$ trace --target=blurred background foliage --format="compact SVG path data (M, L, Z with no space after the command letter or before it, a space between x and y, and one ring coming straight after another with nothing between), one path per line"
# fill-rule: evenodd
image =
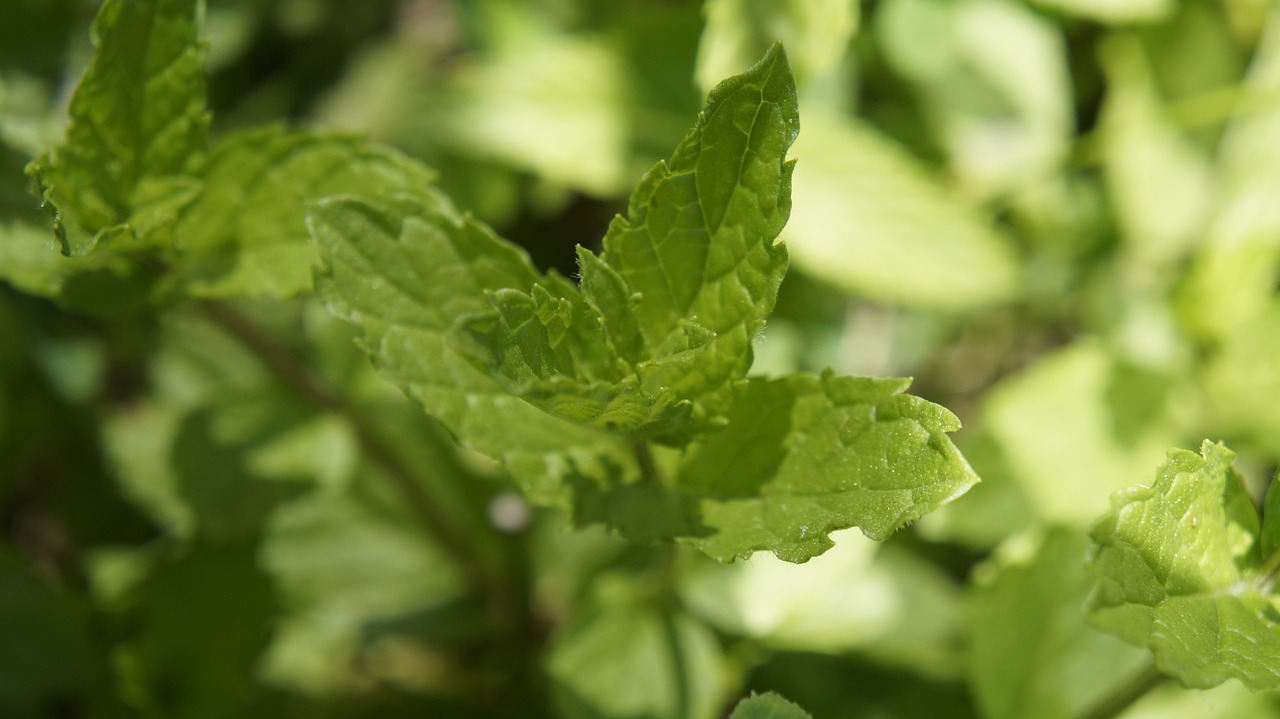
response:
M1143 654L1083 624L1085 529L1119 487L1150 480L1167 447L1223 438L1259 497L1280 460L1280 200L1280 11L1264 0L599 0L210 0L208 76L215 134L272 122L356 131L428 162L454 201L528 249L537 263L573 273L573 245L595 246L639 175L680 140L714 81L747 67L774 39L785 42L800 84L802 123L788 243L793 267L758 349L756 372L818 371L915 377L915 392L955 410L966 426L956 438L985 484L881 546L845 531L830 553L798 567L763 556L725 567L684 551L634 546L524 505L490 462L458 451L439 427L373 374L345 328L305 296L237 301L248 326L194 301L147 305L148 280L106 258L66 271L22 167L61 136L67 99L90 55L88 0L6 0L0 7L0 499L0 715L7 717L720 717L745 692L777 690L819 717L1075 717L1140 668ZM1125 717L1273 717L1278 703L1230 684L1199 696L1168 685L1145 697ZM427 496L507 584L478 597L455 560L419 527L407 496ZM319 407L279 378L278 361L294 362L340 404ZM382 462L343 408L356 408L396 457Z

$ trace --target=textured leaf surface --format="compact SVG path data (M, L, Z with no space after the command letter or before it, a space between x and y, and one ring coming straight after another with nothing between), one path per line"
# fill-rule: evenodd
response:
M786 250L774 241L789 217L792 164L785 157L800 128L795 87L783 50L776 44L755 67L716 86L695 126L668 161L659 163L643 178L630 199L626 217L616 217L604 239L601 261L612 271L608 288L589 274L601 271L598 263L583 264L584 296L603 313L605 332L615 350L637 369L642 385L650 391L669 386L679 397L700 398L707 412L722 411L731 399L731 382L744 376L751 363L751 340L772 308L787 264ZM696 362L667 363L662 360L688 351L698 335L706 338Z
M813 719L810 715L794 704L774 693L766 693L760 695L747 698L738 703L729 719Z
M48 204L53 205L57 230L66 254L84 254L101 241L116 239L148 240L145 235L172 220L198 189L198 180L191 176L206 149L209 118L205 108L204 45L198 41L200 0L113 0L104 4L93 25L95 57L70 102L70 123L61 145L32 166Z
M1223 445L1205 442L1199 454L1184 450L1171 450L1152 487L1138 486L1115 494L1111 511L1094 528L1090 567L1097 580L1087 606L1092 623L1130 642L1151 648L1161 669L1193 687L1211 687L1233 677L1255 690L1280 687L1280 606L1271 590L1277 555L1262 557L1258 513L1231 465L1235 455Z
M759 550L770 550L785 561L802 562L830 548L829 532L857 525L870 538L883 539L908 522L965 492L979 480L946 436L960 425L948 410L903 393L909 381L827 376L795 376L780 380L751 379L727 415L727 426L708 434L685 453L670 488L656 483L633 484L598 493L586 487L578 518L588 521L606 520L637 540L676 537L725 562Z
M458 317L490 310L488 293L506 289L530 292L540 278L523 252L495 237L488 229L457 214L440 195L432 193L413 199L403 198L378 202L337 198L320 203L309 215L309 227L325 263L317 278L317 289L331 311L360 327L363 345L383 375L404 390L447 427L462 444L501 460L534 502L567 505L568 496L562 482L570 477L615 478L631 462L630 453L619 437L556 418L513 395L458 351L448 332Z

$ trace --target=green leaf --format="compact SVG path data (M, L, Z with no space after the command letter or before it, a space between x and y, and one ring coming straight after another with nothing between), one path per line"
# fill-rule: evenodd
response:
M835 654L854 651L889 664L902 665L928 676L959 676L962 660L958 648L963 616L958 588L937 567L894 545L874 542L849 529L833 535L834 548L802 565L791 564L767 555L755 555L749 561L724 564L705 562L681 581L680 597L689 610L725 632L758 640L774 649Z
M336 198L318 203L309 214L309 228L325 264L317 275L317 289L330 311L358 326L362 344L383 376L403 389L452 432L461 444L500 460L535 503L568 507L570 497L564 482L572 476L585 481L615 481L634 460L620 437L554 417L514 395L460 353L450 331L458 317L491 311L488 291L513 290L529 293L541 279L525 254L473 220L460 216L437 191L415 197L379 200Z
M254 547L242 545L211 547L197 545L178 559L162 565L137 588L137 602L124 612L124 626L136 628L116 647L114 658L121 687L127 687L131 701L147 715L197 719L239 715L256 689L255 666L272 635L277 608L273 588L266 574L258 568Z
M42 710L57 703L81 708L90 688L97 684L107 685L109 673L105 654L93 645L89 614L74 595L45 581L27 566L23 557L4 544L0 544L0 632L5 638L0 654L0 709L6 716L33 717L45 715Z
M708 91L725 76L752 62L773 43L780 41L790 49L789 60L794 70L800 94L809 109L817 103L832 105L848 100L852 85L844 60L859 24L860 5L842 0L792 0L785 2L766 0L713 0L705 4L704 12L706 20L699 44L695 76L699 86Z
M729 719L813 719L810 715L794 704L786 700L777 694L771 692L744 699L737 704Z
M1010 240L985 215L902 148L861 122L837 115L807 115L806 128L796 144L795 204L790 223L782 235L797 268L840 289L882 301L921 307L961 310L1007 301L1017 293L1018 271Z
M204 189L182 215L174 232L176 248L183 253L169 281L188 294L204 297L253 296L288 297L311 289L313 268L317 263L316 252L308 240L304 209L306 204L330 195L348 193L377 197L398 192L413 193L426 191L433 174L421 164L387 148L375 146L351 136L320 132L290 132L270 126L229 135L215 146L206 164Z
M713 719L719 715L725 687L726 664L713 631L679 611L650 606L643 602L643 590L629 581L619 578L598 583L598 595L580 607L552 644L545 666L553 682L553 695L559 714L567 719L644 719L650 717L687 717L691 719Z
M713 90L696 124L668 161L659 163L645 175L631 196L626 217L616 217L603 240L601 263L583 263L583 295L603 316L605 334L615 351L635 368L643 388L651 392L670 387L677 397L700 400L700 412L713 415L724 410L732 399L732 383L744 377L752 361L751 342L771 310L788 261L785 248L774 242L790 214L792 163L785 156L799 129L795 86L782 47L776 44L756 66L723 82ZM694 348L700 352L696 362L668 362ZM594 281L602 263L614 272L605 283Z
M958 420L944 408L903 393L910 380L838 377L828 373L821 377L798 375L779 380L751 379L726 416L727 424L691 446L681 459L670 486L652 481L607 489L579 486L578 521L606 521L634 539L678 538L725 562L758 550L769 550L785 561L802 562L830 548L829 532L854 526L873 539L885 539L896 529L964 493L979 480L945 434L959 428Z
M1089 566L1097 580L1087 605L1090 620L1099 627L1137 645L1151 648L1160 669L1191 687L1208 688L1234 677L1255 691L1280 687L1280 607L1270 589L1279 555L1261 555L1257 512L1232 464L1235 455L1223 445L1204 442L1199 455L1186 450L1171 450L1153 485L1133 487L1113 495L1112 510L1093 527Z
M151 243L157 239L149 235L169 223L198 190L199 182L194 176L206 149L208 125L203 72L204 45L198 39L202 7L198 0L110 0L104 4L93 25L95 57L70 102L70 122L63 143L31 166L46 204L51 208L64 254L81 255L111 241Z
M1012 719L1032 716L1045 719L1066 719L1082 715L1141 669L1147 660L1146 653L1098 631L1081 621L1080 608L1092 584L1083 562L1088 543L1084 532L1056 525L1037 537L1017 536L1006 543L991 564L980 567L975 574L969 601L970 659L971 682L979 705L986 719Z
M1027 496L1035 515L1054 522L1085 526L1106 509L1105 497L1125 486L1160 458L1163 450L1179 437L1172 412L1179 402L1181 388L1172 378L1125 363L1103 342L1085 340L1045 355L1021 373L1006 378L984 396L981 419L984 429L998 445L1001 457ZM1029 523L1035 516L1024 514L1010 518ZM1052 432L1045 429L1046 418L1052 420Z

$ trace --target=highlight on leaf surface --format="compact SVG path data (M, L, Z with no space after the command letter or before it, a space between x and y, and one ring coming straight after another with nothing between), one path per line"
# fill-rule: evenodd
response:
M1089 567L1097 580L1087 603L1088 618L1096 626L1153 652L1159 668L1192 688L1208 688L1234 678L1255 691L1280 687L1280 604L1273 589L1280 558L1272 541L1278 519L1271 513L1264 526L1241 480L1231 466L1235 455L1222 444L1205 441L1199 453L1178 449L1171 450L1153 485L1126 489L1113 496L1111 511L1093 527Z

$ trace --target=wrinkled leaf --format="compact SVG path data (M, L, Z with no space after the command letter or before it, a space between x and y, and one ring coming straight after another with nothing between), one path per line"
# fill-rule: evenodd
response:
M1111 511L1092 528L1093 546L1088 563L1097 580L1086 607L1093 624L1131 643L1151 649L1161 670L1174 676L1189 687L1208 688L1234 677L1255 691L1280 687L1280 610L1271 589L1278 555L1261 555L1259 516L1232 464L1235 455L1223 445L1205 442L1199 454L1185 450L1171 450L1153 485L1133 487L1113 495Z
M773 381L753 377L728 414L724 428L710 432L687 451L669 487L654 482L630 484L604 491L580 486L579 521L607 521L634 539L678 538L725 562L758 550L770 550L785 561L802 562L830 548L829 532L855 526L872 539L885 539L898 528L967 491L979 480L945 435L959 427L950 411L903 393L909 381L834 376L829 373L819 377L800 375Z
M206 148L209 119L205 106L204 46L198 39L202 3L196 0L113 0L104 4L94 23L95 57L71 100L69 124L64 142L31 166L46 203L51 208L64 254L79 255L91 251L97 244L113 241L152 243L151 233L169 224L198 191L199 181L194 176Z

